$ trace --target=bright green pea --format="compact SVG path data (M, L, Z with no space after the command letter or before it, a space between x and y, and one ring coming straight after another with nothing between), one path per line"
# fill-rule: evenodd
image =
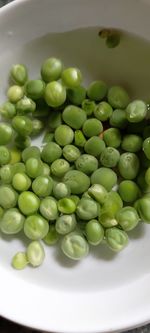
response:
M7 94L8 100L12 103L17 103L22 97L23 99L24 93L24 88L17 85L14 85L12 86L8 89Z
M121 146L122 149L129 152L135 153L141 150L143 141L141 137L137 135L133 134L127 134L129 135L125 135L123 138Z
M126 232L119 229L120 228L114 227L106 230L105 234L106 238L106 241L111 250L118 252L122 250L127 246L128 242L128 236Z
M23 150L31 145L31 140L29 136L23 137L20 135L18 135L16 136L14 142L15 140L15 145L18 149Z
M54 161L51 165L51 171L54 176L59 177L60 177L60 178L64 176L66 172L68 172L70 168L70 164L64 159L58 159Z
M8 124L4 123L0 123L0 145L6 145L10 143L12 139L13 133L12 127Z
M61 77L62 69L63 71L63 66L62 61L56 58L52 57L47 59L46 59L42 65L41 70L41 75L43 80L47 83L51 81L57 80Z
M86 142L85 136L83 134L81 130L76 130L75 133L74 142L75 140L75 145L79 147L84 147L84 146Z
M90 220L96 218L98 215L98 204L93 200L88 198L82 197L77 206L76 213L79 218L83 220Z
M76 205L74 201L69 197L69 198L67 197L65 198L63 198L58 201L58 209L61 213L66 214L70 214L74 213L76 209Z
M87 242L84 237L80 234L75 232L68 233L70 234L65 235L62 241L61 248L64 254L71 259L76 260L80 260L86 256L87 256L89 251L89 247Z
M74 105L78 105L77 106L82 104L83 100L85 100L86 96L86 90L83 86L79 86L77 87L72 89L68 89L67 92L67 97L70 103Z
M23 97L23 98L16 103L16 110L18 115L25 115L29 113L33 113L35 111L36 107L36 103L31 99L26 96Z
M24 226L24 232L27 237L32 240L36 240L43 239L47 234L49 229L49 225L47 220L42 217L41 215L37 214L33 215L31 215L25 219Z
M72 145L66 145L63 149L63 155L66 160L70 162L74 162L79 158L81 154L79 149L76 147Z
M0 166L5 165L9 163L11 159L11 155L10 151L7 147L3 146L0 146Z
M30 215L36 213L38 211L40 204L40 199L33 193L29 191L23 191L19 196L18 201L18 205L21 212L25 215Z
M150 223L150 199L149 195L146 195L144 196L136 202L136 206L135 207L140 217L143 222Z
M136 211L135 208L129 206L125 206L127 207L123 207L116 215L116 218L119 224L122 228L125 231L129 231L134 229L138 224L140 220L139 216Z
M29 263L26 253L22 252L18 252L13 256L12 260L11 265L12 263L12 267L18 270L21 270L25 268L28 264Z
M58 232L56 230L55 225L51 224L53 225L49 225L49 230L47 234L43 239L43 241L44 241L46 245L55 245L58 241L60 236Z
M114 110L109 120L109 122L112 127L116 127L120 129L122 129L126 128L128 122L126 118L126 114L125 110L119 109L115 109L117 110Z
M82 172L77 170L73 170L69 171L65 174L64 179L63 181L70 187L72 195L73 194L81 194L88 190L88 189L90 185L90 181L89 177Z
M14 189L20 192L26 191L30 188L31 184L31 181L29 177L24 173L16 173L13 177L12 182L12 186L13 184Z
M116 173L112 170L108 168L102 167L101 167L94 172L91 177L91 184L99 184L105 187L107 191L110 191L117 183L117 177Z
M64 146L69 144L72 143L72 142L74 138L74 133L73 131L69 126L65 125L60 125L55 131L54 137L56 142L57 143L61 146Z
M42 169L41 176L50 176L50 168L48 164L44 163L42 165Z
M25 136L27 136L31 134L33 129L32 120L25 116L15 116L12 121L12 126L16 132L20 135L24 137Z
M34 178L35 178L41 175L42 173L42 169L43 165L41 160L33 157L34 158L30 157L29 160L28 158L25 164L26 168L26 172L29 177Z
M31 80L26 83L26 93L27 97L32 98L30 99L36 100L44 96L45 88L45 83L41 80Z
M16 191L9 185L0 185L0 206L5 209L14 208L17 204L18 195Z
M60 106L63 105L66 100L66 90L64 86L59 82L55 81L51 81L53 82L48 83L45 89L45 100L48 105L55 108Z
M14 104L10 102L5 102L0 108L0 114L4 119L8 120L13 118L16 114L16 108Z
M43 161L49 164L50 164L54 161L60 158L62 154L62 151L61 147L57 144L53 142L49 142L49 143L45 145L41 153L41 157Z
M63 121L69 126L77 130L81 128L86 120L87 117L85 111L78 107L73 105L68 105L64 110L62 114Z
M28 245L26 253L27 257L28 260L30 264L34 267L40 266L43 262L45 257L45 254L44 249L41 243L37 241L34 241L32 242Z
M12 209L8 209L4 214L0 222L0 227L1 231L5 234L9 234L10 235L19 233L23 228L24 224L25 218L19 211L19 210L15 208L10 208Z
M102 152L100 156L100 160L101 164L105 167L113 168L113 167L117 166L118 163L120 158L120 154L118 150L112 147L106 147Z
M101 122L102 121L98 121L100 120L93 118L89 118L91 119L86 120L83 125L83 128L82 129L85 136L89 138L90 137L96 136L100 134L103 130L103 126Z
M124 202L128 202L128 203L132 202L131 203L138 199L138 198L140 195L140 190L136 183L134 181L130 180L126 180L122 181L119 185L118 190L121 197Z
M108 102L113 108L118 109L124 109L128 106L130 99L128 94L125 89L119 86L113 86L109 89L107 97L108 101Z
M98 202L98 203L103 204L106 199L108 193L104 186L103 186L99 184L95 184L93 185L88 189L88 193L92 198Z
M85 146L84 144L84 149L86 153L92 155L96 157L100 155L105 148L105 143L101 138L97 136L94 136L92 137L86 141Z
M96 108L96 104L95 102L88 99L86 99L82 101L82 108L86 113L87 116L91 116L94 112Z
M143 143L143 150L147 158L150 160L150 137L149 137L145 139Z
M32 189L35 194L39 197L45 197L51 195L53 187L53 181L51 177L43 176L39 176L35 179L34 180L32 184Z
M146 117L147 111L147 107L145 103L143 101L139 100L136 100L132 102L127 106L126 111L126 116L128 121L130 122L137 123L141 121Z
M71 191L68 185L64 183L61 182L59 183L54 184L53 189L53 194L56 199L60 199L65 197L69 197L71 193Z
M94 112L95 117L99 120L102 121L107 121L111 116L113 112L113 110L111 106L111 105L104 101L100 103L99 103L95 109Z
M22 159L24 163L30 158L38 158L36 159L40 158L40 149L38 147L34 146L30 147L29 147L23 150L22 153Z
M105 82L101 81L95 81L93 82L89 85L89 86L87 90L87 96L92 100L96 102L99 102L100 101L106 96L108 88Z
M80 156L75 162L76 169L83 172L84 173L88 175L92 173L97 169L98 169L98 162L96 158L94 156L86 154L84 154Z
M93 219L94 220L90 220L86 225L86 229L85 227L86 232L86 236L88 241L90 244L95 246L101 243L104 237L104 230L103 228L97 220Z
M58 215L58 211L57 202L53 197L47 197L43 199L42 198L40 205L40 212L42 216L48 220L52 221L57 219Z
M51 129L49 130L54 130L59 126L62 124L62 117L61 113L55 110L56 111L51 111L50 114L48 121L48 127Z
M76 218L74 214L70 214L72 215L62 215L56 220L56 224L55 227L57 232L62 235L65 235L71 232L75 229L77 222L76 223Z
M121 154L120 159L118 165L118 169L122 177L128 180L130 180L134 179L138 175L140 164L139 159L135 153L132 153L129 152Z
M110 128L104 131L104 133L103 138L105 142L106 145L110 147L117 148L120 146L121 142L121 134L119 129L115 128Z
M17 84L23 86L26 82L28 78L28 75L26 66L22 64L16 64L12 66L10 73L11 79Z
M63 82L66 86L66 87L71 88L75 88L79 86L80 86L80 85L82 81L82 75L79 69L70 67L71 68L66 68L68 69L63 70L61 77Z

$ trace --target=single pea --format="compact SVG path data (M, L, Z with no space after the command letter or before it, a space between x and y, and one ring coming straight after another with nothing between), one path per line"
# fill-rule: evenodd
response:
M115 128L110 128L106 130L105 129L103 138L104 140L106 145L110 147L117 148L120 146L121 142L121 134L119 129Z
M150 137L146 138L143 142L143 150L147 158L150 160Z
M49 229L49 225L47 220L42 217L41 215L37 214L33 215L31 215L26 218L24 224L24 232L27 237L32 240L38 240L44 238L47 234Z
M54 133L45 133L43 140L42 139L43 144L47 143L46 144L51 142L54 141Z
M101 167L94 172L91 177L91 184L99 184L103 186L108 191L110 191L117 183L117 177L116 173L112 170L108 168L102 167Z
M31 145L31 140L29 136L24 137L20 135L17 135L15 138L14 142L16 147L17 148L21 150L23 150Z
M47 234L43 239L44 243L47 245L52 246L50 245L55 245L58 241L60 236L58 232L56 230L55 225L51 224L53 225L49 225L49 230Z
M66 87L71 88L75 88L79 86L80 86L80 85L82 81L82 75L79 69L70 67L71 68L66 68L68 69L63 70L61 77L63 82L66 86Z
M95 102L88 99L86 99L82 101L82 108L86 113L87 116L91 116L94 112L96 108L96 104Z
M143 134L144 129L147 124L147 122L146 118L141 121L137 123L134 123L128 122L126 129L126 132L130 134L136 134L142 136Z
M144 140L149 137L150 137L150 125L149 125L145 127L143 131L143 138Z
M105 143L100 137L94 136L92 137L86 141L85 146L84 144L84 149L86 153L94 156L97 157L100 155L105 148Z
M28 78L28 74L26 66L22 64L17 64L13 65L10 72L10 76L13 81L17 84L23 86L26 82Z
M118 225L118 222L115 217L114 214L110 213L112 212L106 211L107 212L103 211L102 212L99 217L99 222L103 227L104 228L109 228L114 227Z
M16 114L16 108L14 104L10 102L5 102L0 108L0 114L4 119L8 120L13 118Z
M36 213L38 211L40 204L40 199L33 193L29 191L23 191L19 196L18 201L18 205L21 212L25 215L30 215Z
M115 109L117 110L114 110L109 120L110 125L113 127L115 127L121 129L125 129L127 125L128 121L127 122L126 114L125 110L119 109Z
M101 164L105 167L113 168L113 167L117 166L118 163L120 158L120 154L118 150L112 147L106 147L102 152L100 156L100 160Z
M26 168L26 172L29 177L34 178L35 178L41 175L42 173L42 167L43 165L41 160L33 157L34 158L30 157L29 160L28 158L25 164Z
M121 197L124 202L131 203L137 200L140 195L140 190L138 186L134 181L130 180L126 180L122 181L119 185L118 190Z
M93 156L88 154L84 154L82 155L76 160L75 165L77 170L81 171L86 174L88 175L92 173L97 169L98 169L98 163L97 159Z
M98 121L100 120L93 118L89 118L91 119L86 120L83 125L83 128L82 129L85 136L89 138L90 137L96 136L100 134L103 130L103 126L101 122L102 121Z
M146 183L145 178L145 170L141 170L143 171L140 171L138 175L136 180L137 184L142 192L145 194L148 193L150 193L150 186Z
M20 162L21 160L21 152L18 148L14 147L13 148L12 147L10 151L11 157L10 164L14 164Z
M58 212L57 201L52 197L47 197L43 199L42 198L40 205L40 212L42 216L48 220L52 221L56 220L58 216Z
M140 217L143 222L150 223L150 196L148 195L146 195L141 198L142 199L137 200L136 205L136 210L138 213Z
M123 138L121 146L122 149L129 152L135 153L141 150L143 141L141 137L137 135L133 134L127 134L129 135L125 135Z
M77 170L73 170L69 171L65 174L64 179L63 181L70 187L72 195L73 194L81 194L88 190L88 189L90 185L90 181L89 177L82 172Z
M17 103L19 100L23 98L24 94L24 88L17 85L14 85L10 87L7 92L7 95L9 102L13 103Z
M31 184L31 181L29 177L24 173L16 173L13 177L12 182L12 186L13 184L14 189L20 192L26 191L30 188Z
M9 163L11 159L11 155L10 151L7 147L3 146L0 146L0 166L5 165Z
M134 100L136 101L133 101L127 106L126 111L126 116L128 121L130 122L137 123L141 121L146 117L147 111L147 107L145 103L143 101L139 100Z
M0 179L3 185L4 184L10 184L12 180L13 175L11 165L5 165L1 167L0 170Z
M55 110L56 111L51 111L50 114L48 121L48 127L51 129L49 130L54 130L59 126L62 124L62 116L60 112Z
M25 116L15 116L12 121L12 126L16 132L20 135L24 137L25 136L27 136L31 134L33 129L32 120Z
M72 145L65 145L63 149L63 155L66 160L70 162L74 162L79 158L81 154L79 149L76 147Z
M122 228L125 231L129 231L134 229L138 224L140 220L139 216L137 212L134 207L127 206L125 207L124 207L116 214L116 218L119 224Z
M17 205L18 195L16 191L9 185L0 185L0 206L5 209L13 208Z
M1 220L4 214L4 210L1 206L0 208L0 220Z
M77 206L76 213L79 218L83 220L88 220L88 221L97 217L98 215L98 204L92 199L82 197Z
M44 163L42 163L41 177L42 176L50 176L50 168L48 164Z
M139 159L135 153L132 153L129 152L121 154L120 159L118 165L118 169L122 177L128 180L130 180L134 179L138 175L140 164Z
M37 241L34 241L32 242L28 245L26 253L27 257L29 263L34 267L40 266L43 262L45 257L45 254L44 249L41 243Z
M130 99L128 94L124 88L119 86L113 86L108 90L108 94L107 96L108 102L113 108L118 109L124 109L128 106Z
M31 99L26 96L23 97L23 98L16 103L16 110L18 115L25 115L29 113L33 113L36 109L36 103Z
M65 197L69 197L71 193L71 191L68 185L62 182L54 184L53 189L53 194L56 199L60 199Z
M75 229L77 223L76 218L74 214L70 214L72 215L62 215L56 220L56 224L55 227L57 232L62 235L65 235L71 232Z
M120 35L118 33L114 33L113 31L113 33L108 36L107 35L106 42L106 46L109 48L114 48L118 46L120 42Z
M18 270L21 270L25 268L28 264L29 263L28 260L26 253L22 252L18 252L13 256L12 260L11 265L12 263L12 267Z
M76 205L77 207L77 205L80 200L80 198L79 197L75 195L71 195L70 197L74 202Z
M62 71L63 69L63 65L60 59L59 59L52 57L47 59L46 59L42 65L41 70L41 75L43 80L47 83L51 81L58 80L61 76Z
M61 157L62 153L62 151L61 147L57 144L53 142L50 142L44 146L41 153L41 157L43 161L49 164L50 164Z
M86 225L86 235L87 239L90 244L95 246L101 243L104 237L104 230L103 228L97 220L93 219L94 220L90 220Z
M30 147L27 147L27 148L23 150L22 155L22 159L24 163L30 158L35 158L39 159L40 157L40 149L38 147L34 146Z
M70 214L74 213L76 209L76 205L74 201L69 197L69 198L67 197L65 198L59 199L58 204L58 209L61 213L66 214Z
M24 224L25 218L19 211L19 210L15 208L10 208L12 209L8 209L4 214L0 222L0 227L1 231L5 234L9 234L10 235L19 233L23 228Z
M89 251L89 247L87 242L84 237L80 234L76 232L72 232L66 235L65 235L62 241L61 246L62 251L65 255L71 259L76 260L80 260L87 256Z
M78 107L73 105L68 105L64 110L62 114L63 121L69 126L77 130L81 128L86 120L87 117L85 111Z
M32 189L35 194L39 197L45 197L51 195L53 187L53 181L51 177L43 176L39 176L35 179L34 180L32 184Z
M81 130L77 130L76 129L74 138L75 144L76 146L80 147L84 147L84 146L86 142L85 136L83 134Z
M95 81L93 82L89 85L89 86L87 90L87 96L92 100L96 102L98 102L102 100L107 94L108 88L105 82L101 81Z
M119 194L118 193L114 191L110 191L107 195L103 204L102 207L101 211L101 215L105 214L105 213L111 216L115 217L116 213L123 207L123 203L121 198Z
M32 98L30 99L36 100L44 96L45 90L45 85L44 81L40 80L31 80L27 82L26 85L25 90L26 88L26 93L27 97Z
M16 163L11 166L12 176L12 177L17 173L25 173L26 171L25 164L21 162L17 162L19 163Z
M128 242L128 236L126 232L119 229L120 228L114 227L112 228L107 229L105 233L106 241L111 250L118 252L122 250L127 246Z
M66 90L64 86L59 82L55 81L51 81L53 82L48 83L45 89L45 100L48 105L55 108L60 106L63 105L66 100Z
M91 197L92 198L98 202L98 203L103 204L107 196L107 192L108 193L104 186L103 186L99 184L95 184L93 185L88 189L88 193Z
M56 142L57 143L61 146L64 146L69 144L72 143L72 142L74 138L74 133L73 131L69 126L65 125L60 125L55 131L54 137Z
M0 145L6 145L10 143L12 139L13 133L12 127L8 124L4 123L0 123Z
M70 89L67 90L67 97L70 103L74 104L72 105L76 105L78 106L82 104L83 100L85 100L86 96L86 90L83 86L80 86Z
M64 176L66 172L68 172L70 168L70 164L64 159L58 159L54 161L51 165L51 172L54 176L59 177L60 177L60 178Z
M102 121L107 121L111 116L113 112L113 110L111 106L111 105L104 101L100 103L99 103L95 109L94 112L95 117L99 120Z

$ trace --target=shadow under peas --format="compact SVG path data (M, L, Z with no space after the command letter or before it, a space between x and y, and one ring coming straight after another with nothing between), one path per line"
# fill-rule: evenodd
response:
M59 263L59 265L65 268L72 268L76 267L79 263L79 261L70 259L64 255L62 251L61 250L60 246L58 246L54 249L56 250L53 252L54 259Z
M134 239L143 238L146 232L146 225L142 222L140 222L135 229L134 229L129 232L128 233L129 238Z
M19 240L26 248L29 244L30 240L28 239L27 238L24 233L23 231L19 232L18 234L12 235L8 235L1 232L0 233L0 238L5 241L7 242L11 242L15 240Z
M91 246L90 249L90 254L97 259L106 261L110 261L114 259L117 255L117 253L112 251L104 242L103 244L101 244L97 246Z

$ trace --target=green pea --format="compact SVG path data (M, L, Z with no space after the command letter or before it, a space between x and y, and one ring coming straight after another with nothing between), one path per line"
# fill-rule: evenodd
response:
M95 102L88 99L86 99L82 101L82 108L86 113L87 116L91 116L94 112L96 108L96 104Z
M60 236L58 232L56 230L55 225L49 225L49 230L47 234L43 239L43 240L47 246L48 245L51 246L51 245L55 245L58 241Z
M26 82L28 78L28 75L26 66L22 64L16 64L12 66L10 73L11 79L17 84L23 86Z
M62 114L63 121L69 126L77 130L81 128L86 120L86 115L85 111L78 107L73 105L68 105L64 110Z
M92 173L97 169L98 169L98 162L96 158L94 156L86 154L81 155L76 161L75 164L77 170L81 171L86 174L88 175Z
M41 75L43 80L47 83L51 81L57 80L61 77L62 69L63 71L63 66L62 61L56 58L52 57L47 59L46 59L42 65L41 70Z
M54 141L54 133L45 133L42 143L43 141L44 145L46 142L46 144L51 142Z
M16 234L22 230L24 225L25 217L20 213L18 209L14 208L10 208L12 209L8 209L4 214L0 222L0 227L1 231L5 234L10 234L8 235Z
M119 86L113 86L109 89L107 97L109 103L113 108L118 109L124 109L128 106L130 99L128 94L125 89Z
M121 142L121 134L119 129L115 128L110 128L104 131L104 133L103 138L105 142L106 145L110 147L117 148L120 146Z
M27 257L29 263L34 267L40 266L43 262L45 257L45 254L44 249L41 243L37 241L34 241L32 242L28 245L26 253Z
M68 69L63 70L61 77L63 82L66 86L66 87L71 88L75 88L79 86L80 86L80 85L82 81L82 75L79 69L70 67L71 68L66 68Z
M68 173L69 168L70 170L70 166L69 164L66 160L62 159L58 159L54 161L51 165L51 171L54 176L59 177L60 177L60 178L64 176L67 171Z
M17 173L25 173L26 172L25 165L25 164L21 162L17 162L19 163L14 163L16 164L12 165L11 169L12 173L12 177Z
M40 205L40 212L42 216L48 220L52 221L57 219L58 215L58 211L57 202L53 197L47 197L43 199L42 198Z
M5 165L1 167L0 170L0 179L3 185L4 184L10 184L12 180L12 176L13 177L11 165Z
M0 166L5 165L10 162L11 158L11 154L8 148L4 146L0 146Z
M81 194L86 191L87 191L90 185L90 181L89 177L82 172L77 170L71 170L66 173L64 177L64 182L70 187L72 195L73 194Z
M74 142L75 140L75 145L79 147L84 147L84 146L86 142L86 140L81 130L76 130L75 133Z
M24 90L23 87L21 87L17 85L14 85L10 87L7 92L7 95L9 102L13 103L17 103L22 97L23 99L24 94Z
M107 214L110 216L115 217L116 213L123 207L123 203L121 198L119 194L118 193L114 191L110 191L107 195L104 202L102 206L101 213L101 218L102 216L102 215L106 213Z
M113 112L113 110L111 106L111 105L104 101L100 103L99 103L95 109L94 112L95 117L99 120L102 121L107 121L111 116Z
M149 193L150 193L150 186L146 183L145 178L145 170L142 170L138 175L136 180L138 185L140 189L144 194Z
M126 112L124 110L120 109L115 109L117 110L114 110L109 120L109 122L112 127L116 127L120 129L125 129L127 125L128 122L126 118Z
M59 183L54 184L53 189L53 194L56 199L60 199L65 197L69 197L71 193L71 191L68 185L64 183L61 182Z
M58 209L61 213L66 214L70 214L74 213L76 209L76 205L74 201L69 197L70 198L63 198L58 201Z
M19 196L18 201L18 205L21 212L25 215L30 215L36 213L38 210L40 205L40 201L38 197L33 193L29 191L23 191Z
M36 137L38 136L43 132L45 125L43 121L39 119L33 119L32 121L32 125L33 127L31 135L32 137Z
M22 115L28 114L29 113L33 113L35 111L36 107L36 103L31 99L26 96L23 97L23 98L16 103L16 108L17 114Z
M142 142L142 138L140 136L133 134L128 134L129 135L125 135L123 138L121 146L122 149L129 152L135 153L141 150L143 141Z
M51 110L50 115L48 121L48 126L51 130L55 130L56 128L62 124L62 117L61 113L55 110L53 113Z
M149 210L150 204L150 199L149 195L146 195L140 199L136 202L136 207L135 207L140 217L143 222L150 223L150 208Z
M48 164L44 163L42 165L41 176L50 176L50 168Z
M86 225L86 235L87 239L90 244L95 246L101 243L104 237L104 230L103 228L97 220L93 219L94 220L90 220Z
M65 125L60 125L55 131L54 137L56 142L61 146L64 146L69 144L72 143L72 142L74 138L74 133L73 131L69 126Z
M87 256L89 251L89 247L87 242L84 237L80 234L75 232L68 233L70 234L65 235L62 241L61 248L64 254L71 259L76 260L80 260L86 256Z
M147 107L145 103L143 101L139 100L136 100L132 102L127 106L126 111L126 116L128 121L130 122L137 123L141 121L146 117L147 111Z
M14 143L15 141L15 145L18 149L23 150L31 145L31 140L29 136L25 137L20 136L22 135L17 135L15 138Z
M30 158L38 158L36 159L40 158L40 149L38 147L34 146L30 147L27 147L27 148L23 150L22 155L22 159L24 163Z
M50 143L46 144L42 150L41 155L42 160L47 163L50 164L61 157L62 153L62 151L61 147L57 144L53 142L48 142Z
M14 189L20 192L26 191L30 188L31 184L31 181L29 177L24 173L16 173L13 177L12 182L12 186L13 184Z
M138 198L140 195L140 190L136 183L134 181L130 180L126 180L122 181L119 185L118 190L121 197L123 201L128 203L132 202L131 203L138 199Z
M114 215L113 213L112 215L112 213L108 211L109 212L105 211L107 212L102 212L99 218L99 223L105 228L109 228L114 227L118 225L118 223Z
M0 108L0 114L4 119L8 120L13 118L16 114L16 108L14 104L10 102L5 102Z
M0 145L6 145L10 143L12 139L13 133L12 127L8 124L4 123L0 123Z
M98 215L98 205L94 200L87 198L82 197L77 206L76 213L79 218L83 220L90 220L96 218Z
M98 102L102 100L107 94L108 88L105 82L101 81L95 81L93 82L89 85L89 86L87 90L87 96L92 100L96 102Z
M13 148L12 147L10 151L11 157L10 164L14 164L20 162L21 160L21 152L18 148L14 147Z
M108 168L102 167L101 167L94 172L91 177L91 184L99 184L103 186L108 191L110 191L117 183L117 177L116 173L112 170Z
M31 215L25 219L24 226L24 232L27 237L32 240L38 240L44 238L47 234L49 229L49 225L47 220L42 217L41 215L37 214L33 215Z
M14 208L17 204L18 195L16 191L9 185L0 185L0 206L5 209Z
M67 97L70 103L74 104L72 105L77 105L77 106L82 104L83 100L85 100L86 96L86 90L83 86L79 86L77 87L76 87L72 89L68 89L67 92Z
M75 229L77 222L76 223L76 218L74 214L70 214L72 215L62 215L56 220L56 224L55 227L57 232L62 235L65 235L71 232Z
M89 118L91 119L86 120L83 125L83 129L82 129L85 136L87 137L91 137L99 135L103 130L103 126L101 122L102 121L98 121L100 120L93 118Z
M26 168L26 172L29 177L34 178L35 178L41 175L42 173L42 167L43 165L41 160L33 157L32 159L32 157L28 159L27 160L25 164Z
M84 149L86 153L94 156L97 157L100 155L105 148L105 143L100 137L94 136L92 137L86 141L85 146L84 144Z
M107 229L105 233L106 241L111 250L118 252L122 250L127 246L128 242L128 237L126 232L119 229L120 228L114 227L112 228Z
M74 202L76 205L77 207L77 205L80 200L80 198L79 197L75 195L71 195L70 197Z
M51 177L43 176L39 176L35 179L34 180L32 184L32 189L35 194L39 197L44 197L48 196L52 193L53 185L53 181Z
M129 206L125 206L127 207L123 207L116 215L116 218L119 224L122 228L125 231L129 231L134 229L138 224L140 220L139 216L136 211L135 208Z
M150 137L149 137L145 139L143 143L143 150L147 158L150 160Z
M60 83L56 81L51 81L53 82L48 83L45 89L45 100L48 105L55 108L60 106L63 105L66 100L66 90L64 86Z
M103 186L99 184L95 184L93 185L88 189L88 193L91 197L92 198L98 202L98 203L103 204L107 196L107 192L108 193L104 186Z
M128 180L130 180L134 179L138 175L140 164L139 160L136 154L128 152L126 153L121 154L120 159L118 165L118 169L122 177Z
M30 99L36 100L44 96L45 88L45 83L41 80L31 80L26 83L26 93L27 97L32 98Z
M18 134L24 137L25 136L27 136L31 134L33 129L32 120L25 116L15 116L12 121L12 126Z
M100 160L101 164L105 167L109 167L111 168L115 167L118 163L120 158L120 154L118 150L112 147L106 147L102 152L100 156Z
M12 267L18 270L21 270L25 268L28 264L29 263L28 260L26 253L22 252L18 252L13 256L12 260L11 265L12 263Z
M75 162L80 156L81 155L80 150L76 147L72 145L66 145L65 147L64 145L63 151L63 155L67 161L71 162Z

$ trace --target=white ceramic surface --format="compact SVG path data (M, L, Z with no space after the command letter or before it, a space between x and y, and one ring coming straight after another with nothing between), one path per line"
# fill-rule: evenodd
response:
M11 268L10 263L13 254L17 251L25 248L26 240L21 240L0 236L0 314L19 323L43 330L57 332L82 332L90 333L115 331L128 329L148 322L150 318L150 226L142 225L130 234L130 245L120 254L114 255L103 245L95 249L91 249L91 254L83 261L75 263L61 255L58 248L46 248L46 261L39 269L28 268L21 272L16 272ZM82 70L86 83L93 79L103 78L110 84L123 84L133 97L150 98L150 46L148 42L150 38L150 1L145 0L27 0L18 0L0 10L0 98L2 102L5 98L5 90L7 86L8 72L11 64L19 62L26 63L33 78L39 75L39 68L42 61L49 56L61 57L66 65L79 66ZM98 30L103 27L112 27L122 29L146 39L134 38L130 35L123 34L120 46L113 50L107 49L103 41L98 36Z

